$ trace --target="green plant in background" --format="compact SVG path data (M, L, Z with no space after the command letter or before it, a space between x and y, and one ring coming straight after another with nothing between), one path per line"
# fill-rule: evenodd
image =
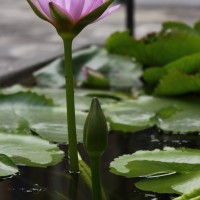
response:
M97 98L93 98L89 112L87 117L86 120L84 128L84 135L83 142L85 150L89 156L90 160L92 174L92 178L93 198L95 200L102 200L101 182L100 171L100 159L107 146L108 134L108 129L105 117L102 110L98 100Z
M84 27L91 23L101 19L105 17L120 7L120 5L116 5L108 8L113 1L114 0L93 1L87 0L81 1L67 0L63 0L59 3L55 0L40 0L36 1L28 0L31 7L37 16L53 25L56 29L59 35L62 39L64 44L65 70L66 89L67 115L69 143L69 150L70 168L71 172L79 172L78 161L77 149L76 128L75 116L74 97L74 89L73 85L74 83L73 79L72 58L72 42L75 37L81 32Z
M135 57L137 61L143 65L144 71L143 77L145 81L145 85L149 92L151 92L155 95L170 96L181 95L191 93L198 93L200 89L200 81L199 66L200 62L199 58L200 46L200 33L199 29L200 23L198 20L193 27L181 22L164 22L162 30L157 33L150 34L139 40L130 37L126 32L113 34L107 41L107 48L109 52L115 53L132 57Z
M190 55L200 51L200 42L199 25L199 21L193 26L195 27L190 27L184 23L176 22L165 22L161 31L157 33L152 33L148 35L141 39L137 39L132 37L126 32L119 32L115 33L109 37L106 43L106 47L108 51L116 54L128 56L133 57L138 61L145 67L155 67L153 66L161 67L164 65L176 60L184 56Z

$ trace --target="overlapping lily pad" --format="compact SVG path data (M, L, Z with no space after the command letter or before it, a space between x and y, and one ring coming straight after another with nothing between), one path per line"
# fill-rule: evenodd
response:
M200 171L196 171L192 172L191 171L189 172L181 173L177 173L170 175L154 178L148 178L143 180L136 183L136 185L139 189L147 191L152 191L158 193L170 193L183 194L192 192L192 191L200 188Z
M30 89L18 86L11 88L2 90L2 94L0 96L0 130L8 133L21 134L32 134L31 131L37 134L41 137L50 141L55 142L59 142L64 143L68 142L67 129L66 108L65 89L43 89L35 88L30 91ZM79 142L82 142L83 128L86 116L86 112L82 111L87 111L89 107L91 102L92 96L100 96L99 98L102 105L106 104L110 104L114 102L118 99L128 98L129 97L120 93L112 92L97 91L93 90L77 90L75 94L76 121L77 123L77 137Z
M0 132L0 152L1 150L0 159L0 177L3 177L13 175L17 173L18 171L17 165L22 165L38 167L45 167L56 164L61 161L64 156L64 152L61 151L55 144L51 144L47 141L35 136L27 135L23 135L11 134Z
M50 100L40 95L28 92L23 92L19 93L7 95L2 95L3 100L1 102L1 95L0 98L0 119L1 121L0 126L0 130L8 133L19 134L31 134L31 130L42 137L50 141L59 142L68 142L67 135L67 127L66 110L65 106L54 106L53 101L49 104ZM86 116L86 114L80 111L77 114L77 129L79 141L82 141L82 131L84 123ZM16 99L15 103L12 102ZM23 101L21 98L22 95Z
M149 96L142 96L137 99L125 101L119 103L106 106L104 108L107 118L110 123L111 129L116 130L127 132L133 132L154 126L155 125L160 128L166 131L179 132L195 132L200 130L200 115L199 117L200 109L199 100L190 98L186 99L164 98L160 98Z
M144 151L139 151L131 155L125 155L115 159L110 165L112 173L123 176L131 178L132 177L148 177L136 183L137 187L143 190L151 191L161 193L176 193L180 194L184 193L188 193L196 189L200 188L200 170L199 172L200 164L200 150L184 149L165 148L164 150Z

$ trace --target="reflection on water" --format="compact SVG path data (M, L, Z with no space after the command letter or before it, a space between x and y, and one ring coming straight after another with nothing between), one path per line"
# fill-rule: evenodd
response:
M199 148L200 142L197 138L199 133L186 135L178 134L164 133L152 128L141 132L130 134L117 134L111 133L109 139L109 145L106 152L103 157L102 161L103 185L104 189L110 200L168 200L172 199L172 195L164 194L166 195L161 195L148 192L144 192L135 188L133 183L139 179L129 179L117 176L109 173L109 164L114 158L124 154L133 153L138 150L152 150L156 148L162 148L166 146L177 147ZM90 189L81 176L77 175L70 175L68 171L68 162L66 157L62 162L54 166L46 168L33 168L20 166L20 175L14 177L1 180L0 185L0 200L69 200L67 199L76 200L88 200L92 199ZM88 162L87 156L84 153L82 145L79 145L79 149L85 160ZM60 146L66 153L67 151L67 146Z

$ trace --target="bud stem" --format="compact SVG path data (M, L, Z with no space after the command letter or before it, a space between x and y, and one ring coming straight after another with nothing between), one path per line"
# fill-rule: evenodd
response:
M93 196L93 200L102 200L101 182L100 173L100 157L90 157L91 168L92 174L92 182Z
M70 164L70 171L74 173L79 172L78 162L77 145L76 127L75 114L74 95L74 86L73 75L72 56L72 39L63 39L64 43L64 47L65 65L65 70L66 90L66 101L67 115L68 135L69 156Z

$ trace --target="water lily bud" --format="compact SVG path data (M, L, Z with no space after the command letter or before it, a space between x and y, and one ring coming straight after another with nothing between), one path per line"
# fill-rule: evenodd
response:
M104 89L108 89L109 87L109 80L101 73L96 70L93 69L89 67L86 67L82 69L82 74L83 74L85 81L84 79L83 85L87 87L87 86L95 88Z
M89 112L85 123L84 130L84 137L83 139L84 147L86 151L90 157L100 157L105 150L107 145L108 131L108 129L105 117L100 105L100 104L97 98L93 98Z

